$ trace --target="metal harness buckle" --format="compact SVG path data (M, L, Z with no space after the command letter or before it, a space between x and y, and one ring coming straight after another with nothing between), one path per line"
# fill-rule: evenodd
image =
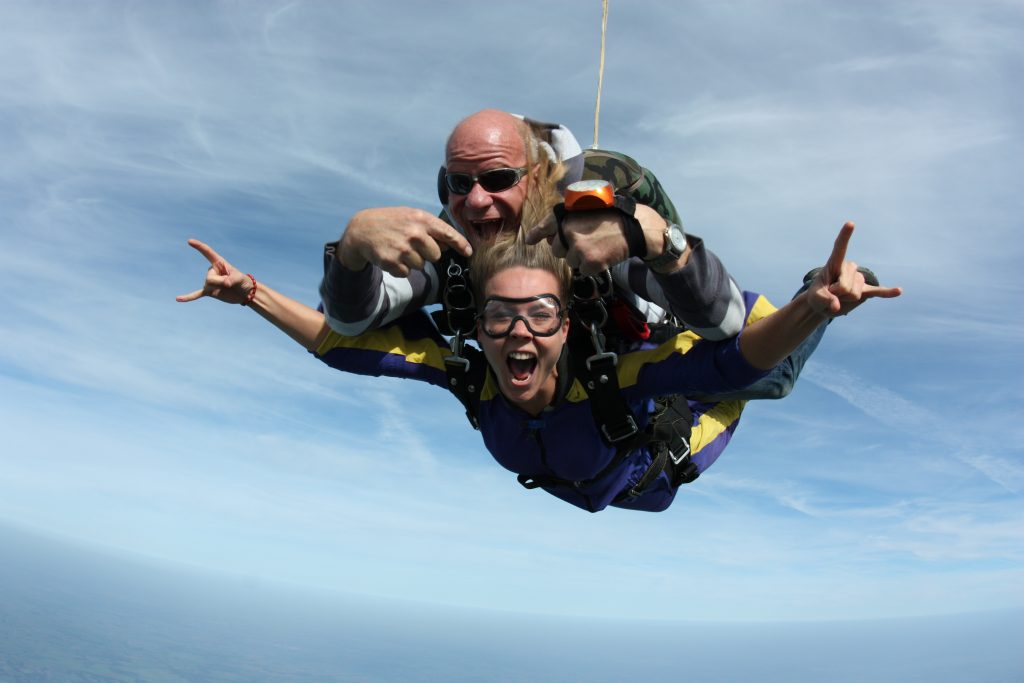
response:
M460 367L463 373L468 372L470 365L470 361L461 354L463 354L464 342L461 331L457 331L451 339L449 343L453 355L445 356L443 359L446 365ZM450 378L453 385L457 383L456 378Z
M616 443L625 440L638 433L639 429L632 415L626 415L624 422L619 425L609 428L609 424L602 424L600 430L609 443Z
M688 440L684 441L686 447L684 452L677 456L671 449L668 449L668 455L674 464L679 465L690 456L691 452L690 444Z
M470 334L476 323L474 295L465 276L465 272L458 264L453 262L448 267L448 279L442 298L449 328L458 335Z

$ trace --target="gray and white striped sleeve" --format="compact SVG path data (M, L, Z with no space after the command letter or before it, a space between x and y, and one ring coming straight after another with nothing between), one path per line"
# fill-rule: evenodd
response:
M327 323L334 331L346 336L355 336L369 330L377 329L424 306L438 301L438 277L433 263L427 263L424 270L414 271L406 278L395 277L370 264L357 273L348 269L334 258L326 266L325 274L320 286L320 293Z
M669 274L654 273L640 259L632 258L613 267L613 277L618 285L634 293L639 297L669 311L689 329L707 340L718 340L735 336L741 329L746 315L741 291L718 258L703 246L702 238L687 235L691 253L685 266Z

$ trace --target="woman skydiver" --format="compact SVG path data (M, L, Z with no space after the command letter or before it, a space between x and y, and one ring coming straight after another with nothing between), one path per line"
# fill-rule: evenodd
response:
M477 339L487 363L475 415L487 449L501 465L559 498L593 512L611 506L658 512L670 506L680 482L670 468L653 468L658 455L651 443L631 442L628 448L608 443L597 426L586 390L572 373L567 341L570 323L567 313L572 273L563 260L554 256L547 242L527 246L521 233L474 254L470 265L478 292ZM866 284L855 263L844 260L854 224L846 223L837 237L831 256L806 289L776 312L760 295L746 294L748 326L735 338L711 342L685 331L657 346L649 344L619 356L616 370L619 388L641 431L660 410L655 400L660 396L715 394L741 389L762 377L826 319L849 312L867 298L900 296L902 290ZM282 295L231 266L211 248L195 239L188 242L211 262L203 288L176 299L189 302L204 296L251 307L331 367L356 374L410 378L449 388L444 359L452 353L426 314L407 316L386 327L349 338L329 329L322 313ZM722 402L698 416L690 442L697 473L709 465L725 445L721 441L711 456L700 459L702 449L723 434L721 416L739 410L732 402Z

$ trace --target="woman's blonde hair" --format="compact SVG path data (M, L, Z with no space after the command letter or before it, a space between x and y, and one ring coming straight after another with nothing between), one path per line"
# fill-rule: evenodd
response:
M568 295L571 290L572 272L565 260L554 255L549 243L545 240L533 245L526 244L525 233L520 230L514 234L501 235L495 242L474 252L470 260L470 273L478 306L483 304L486 285L496 274L513 267L521 267L546 271L552 273L558 281L560 291L556 292L565 311L568 305Z

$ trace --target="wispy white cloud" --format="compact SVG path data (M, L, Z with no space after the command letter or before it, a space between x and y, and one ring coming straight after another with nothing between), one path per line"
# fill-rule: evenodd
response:
M848 370L819 362L807 364L802 375L803 381L809 381L839 396L873 419L894 428L902 428L917 434L941 433L942 421L929 411L902 397L888 388L866 382Z
M1003 457L999 457L986 453L967 452L960 456L963 461L984 475L1010 492L1018 494L1024 491L1024 464L1018 460L1011 460Z
M1024 482L1024 467L1017 461L995 453L996 449L1004 452L1008 449L1000 441L1001 433L997 432L990 437L982 435L968 441L961 436L947 415L942 417L931 410L902 397L888 388L868 383L847 370L818 362L809 364L803 372L803 378L839 396L874 420L895 430L912 435L924 445L933 447L937 458L952 457L976 470L995 483L1013 493L1020 493ZM1011 443L1009 448L1018 452L1020 448Z
M895 54L893 55L877 55L857 57L851 59L823 64L819 68L824 72L856 73L869 72L888 72L895 70L919 67L927 61L924 55L908 54Z

